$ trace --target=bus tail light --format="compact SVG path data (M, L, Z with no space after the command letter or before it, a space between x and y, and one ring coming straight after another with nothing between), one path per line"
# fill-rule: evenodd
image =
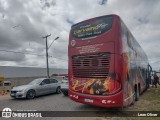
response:
M122 86L121 82L121 78L120 74L116 73L115 82L115 86L116 90L121 90Z
M80 97L76 96L73 98L77 99Z
M70 97L72 97L76 99L79 99L79 96L77 95L70 95Z
M109 76L111 78L112 81L111 81L113 84L110 86L111 87L111 90L109 94L111 95L112 94L118 93L121 89L122 88L122 84L121 84L121 77L120 77L120 74L117 73L110 73ZM114 81L114 83L113 82ZM111 86L112 86L112 87Z
M106 104L106 100L102 100L102 103L105 104Z

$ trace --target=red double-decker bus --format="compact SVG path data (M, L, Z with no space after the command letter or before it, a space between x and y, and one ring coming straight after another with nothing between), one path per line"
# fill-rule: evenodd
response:
M120 107L127 106L135 102L135 100L138 100L140 95L147 87L147 81L149 73L148 68L148 59L145 53L126 26L120 17L116 15L105 15L107 16L102 16L83 21L72 26L70 31L68 51L69 62L68 66L69 72L69 97L74 101L82 103L87 104L104 107Z

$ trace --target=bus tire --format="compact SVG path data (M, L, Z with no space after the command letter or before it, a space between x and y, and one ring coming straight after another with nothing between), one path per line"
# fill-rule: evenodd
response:
M136 87L135 92L135 101L138 101L140 96L140 92L139 87Z

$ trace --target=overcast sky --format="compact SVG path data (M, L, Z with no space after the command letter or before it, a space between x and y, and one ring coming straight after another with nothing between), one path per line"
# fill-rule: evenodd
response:
M46 67L45 50L45 40L41 38L47 34L52 34L48 39L49 45L59 35L59 39L53 43L49 50L49 56L50 54L49 63L50 67L55 68L68 68L67 59L67 51L69 31L72 24L79 22L83 20L98 16L112 14L116 14L120 16L128 27L133 35L140 44L148 56L150 64L152 65L154 69L160 69L160 10L159 8L160 4L160 0L0 0L0 62L0 66L14 66L37 67ZM29 54L21 54L9 52L9 51L21 52ZM30 54L38 54L39 55L28 55ZM3 52L7 50L8 52ZM43 55L45 56L38 56Z

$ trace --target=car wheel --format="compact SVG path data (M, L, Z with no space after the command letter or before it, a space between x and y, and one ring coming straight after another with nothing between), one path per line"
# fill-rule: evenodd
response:
M57 87L56 92L58 94L62 93L61 92L61 91L60 87Z
M34 90L29 90L27 93L26 98L29 99L33 99L35 97L36 93Z

